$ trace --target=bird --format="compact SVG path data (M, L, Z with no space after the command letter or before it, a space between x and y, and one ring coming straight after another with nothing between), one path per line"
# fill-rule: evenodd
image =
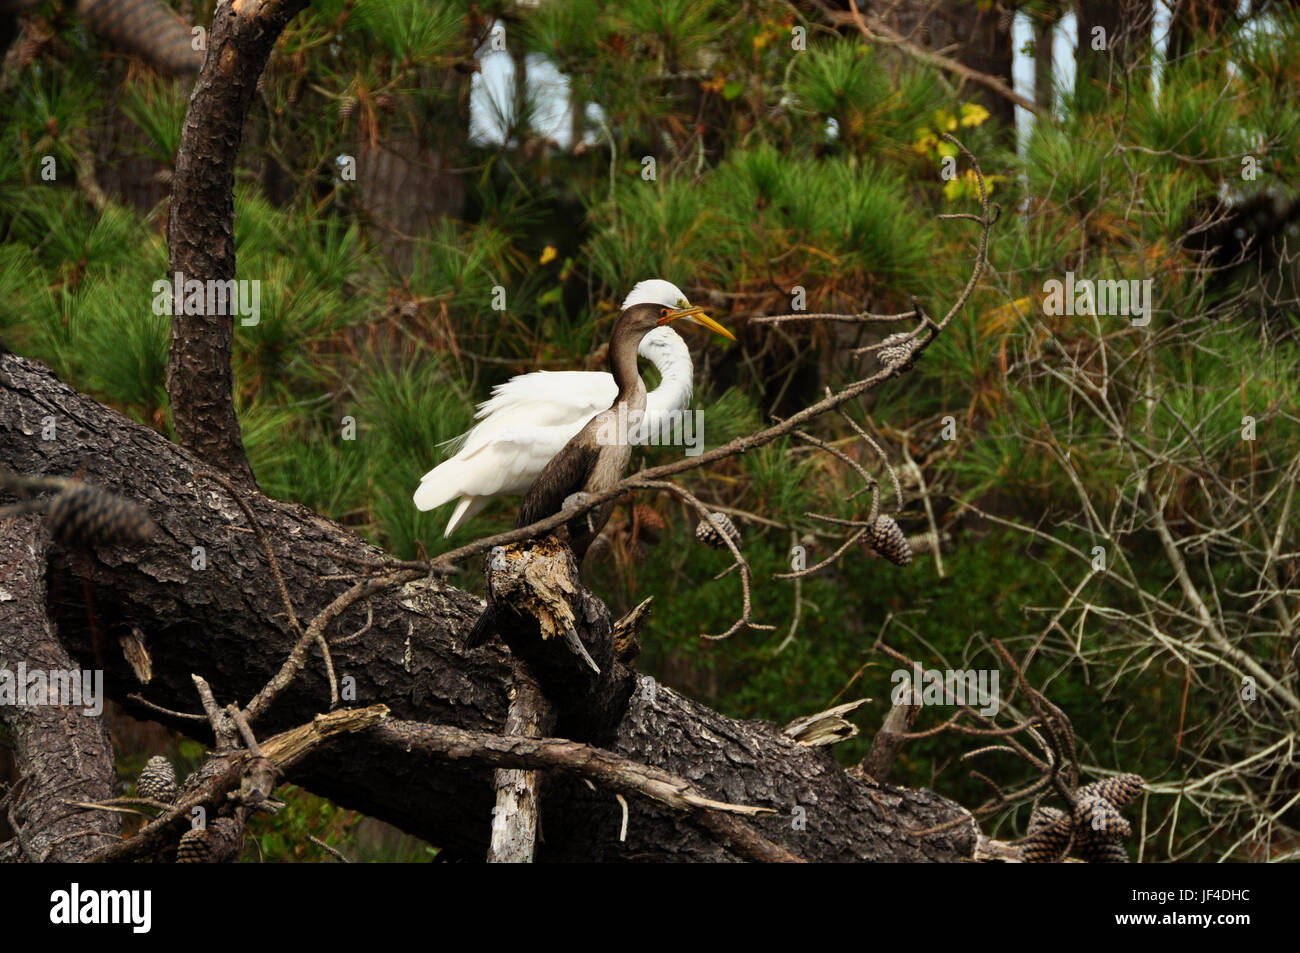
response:
M589 420L542 469L527 491L515 525L519 529L560 512L575 497L603 493L619 481L633 453L629 434L647 408L647 393L637 367L637 352L646 335L675 321L685 319L735 341L732 333L689 303L676 287L664 282L639 296L630 294L612 331L607 358L617 391L609 405ZM615 506L612 499L569 521L565 528L568 544L579 564ZM485 643L496 628L494 610L490 601L464 642L468 649ZM591 668L600 671L573 631L566 633L566 641Z
M477 406L476 424L466 433L447 442L454 454L424 475L413 497L416 508L424 512L453 500L457 501L444 531L445 538L485 508L497 496L524 494L545 466L589 420L612 403L619 389L611 373L602 371L537 371L516 376L494 387L490 398ZM691 401L693 365L686 343L670 326L657 326L642 338L637 352L652 363L660 373L662 383L647 395L645 422L651 428L673 412L686 410ZM663 279L649 279L637 283L621 304L620 313L643 303L677 308L687 298L677 286Z

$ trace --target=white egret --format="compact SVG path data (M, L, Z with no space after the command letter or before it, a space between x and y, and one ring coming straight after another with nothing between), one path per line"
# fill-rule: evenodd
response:
M611 406L619 390L612 373L590 371L539 371L520 375L494 387L490 398L478 405L473 429L449 442L455 454L424 475L413 497L417 509L426 511L458 498L443 535L448 537L458 527L485 508L494 497L525 493L546 465L597 413ZM668 326L658 326L646 333L636 351L658 369L662 382L647 395L644 421L650 432L666 432L668 415L688 409L692 394L692 362L686 343ZM639 305L653 305L670 309L689 309L686 297L676 285L659 278L639 282L621 304L621 313Z

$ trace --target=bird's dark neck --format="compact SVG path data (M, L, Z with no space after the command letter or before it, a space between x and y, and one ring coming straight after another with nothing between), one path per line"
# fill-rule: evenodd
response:
M616 327L609 349L609 363L611 372L618 389L617 403L633 401L639 393L644 393L644 385L641 380L637 364L637 349L641 337L625 326Z

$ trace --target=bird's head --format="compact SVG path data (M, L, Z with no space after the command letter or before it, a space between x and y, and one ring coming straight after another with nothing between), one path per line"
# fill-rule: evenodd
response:
M638 283L623 301L621 321L627 321L633 329L643 334L656 327L665 326L681 318L708 329L734 341L734 336L724 327L703 313L701 308L691 306L682 291L672 283L662 279L650 279Z

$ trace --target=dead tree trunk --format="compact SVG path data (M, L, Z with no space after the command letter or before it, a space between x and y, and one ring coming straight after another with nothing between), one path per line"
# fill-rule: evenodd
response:
M199 714L191 672L208 679L219 703L247 702L282 665L296 638L257 536L226 489L203 475L205 464L164 438L65 386L37 362L6 354L0 356L0 465L24 474L79 475L147 508L159 528L152 541L79 550L51 547L49 611L67 650L84 665L104 668L106 693L141 717L159 720L211 744L208 726L163 715L128 698L136 693L164 708ZM735 722L633 672L633 690L610 701L625 706L603 746L618 755L687 778L714 799L772 809L746 821L759 836L805 860L954 861L971 858L976 838L973 821L932 836L915 833L966 814L961 808L929 792L881 786L845 772L825 749L800 746L769 722ZM480 599L435 579L381 590L344 610L325 631L347 706L387 705L398 725L417 722L499 732L505 721L512 673L506 649L497 644L462 653L457 640L480 612ZM288 779L341 804L384 819L441 847L447 856L481 860L488 849L494 799L493 766L461 750L424 747L389 724L338 737L294 766ZM626 840L620 840L624 808L612 792L551 772L542 790L540 860L732 860L751 855L717 826L643 798L629 796ZM301 506L273 501L248 488L242 497L270 541L297 616L308 620L356 582L360 562L384 555L343 528ZM302 725L329 708L329 686L319 654L313 652L302 675L288 686L257 725L258 735ZM154 676L141 686L117 647L117 636L136 628L144 633Z

